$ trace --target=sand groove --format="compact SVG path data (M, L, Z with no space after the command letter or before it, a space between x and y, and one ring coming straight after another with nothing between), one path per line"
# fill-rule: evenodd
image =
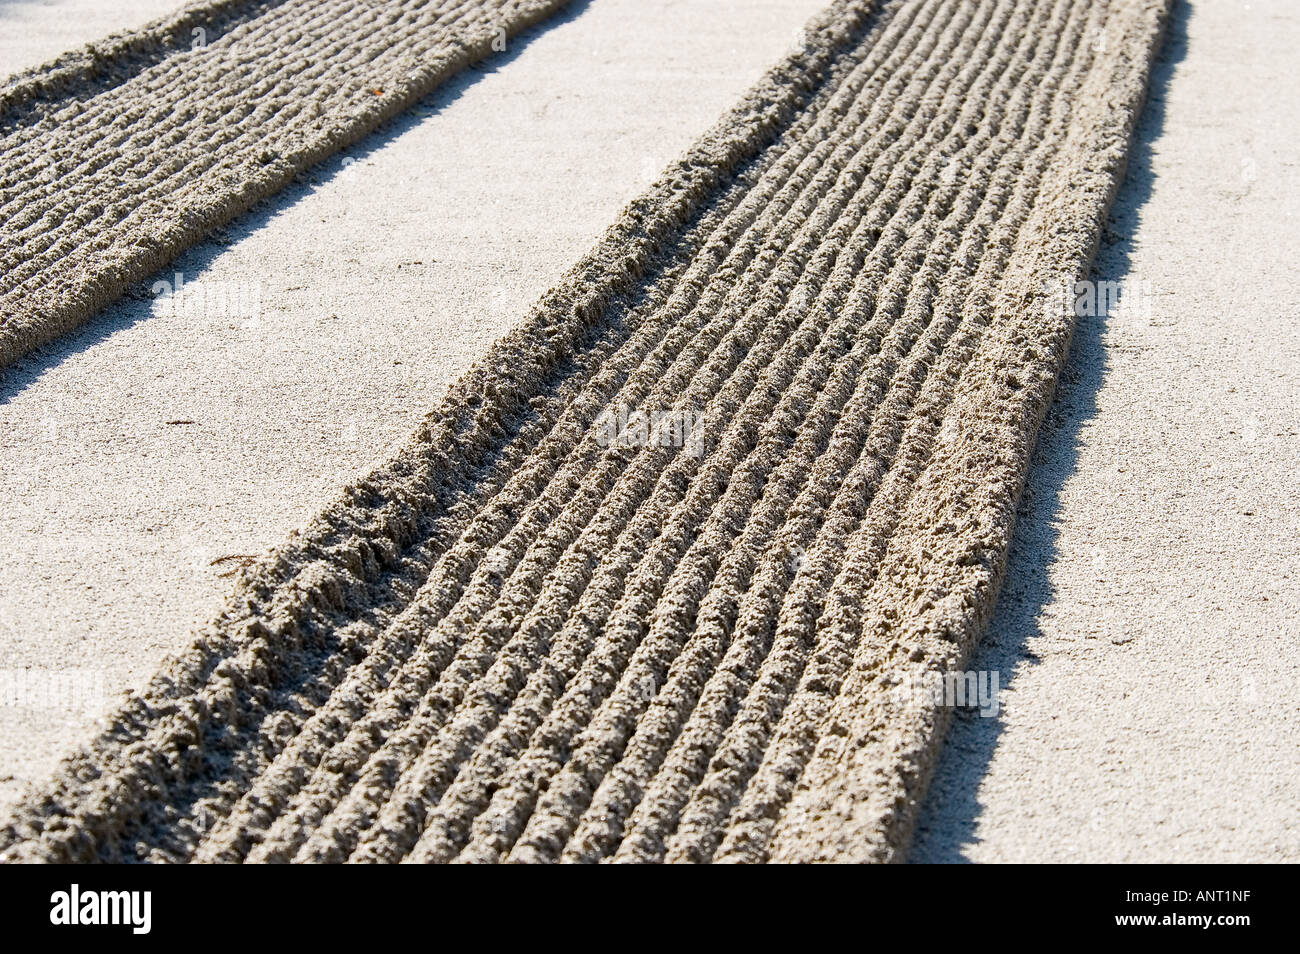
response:
M0 838L10 858L254 861L641 861L892 860L902 853L946 713L899 701L889 690L906 677L962 665L993 601L1032 439L1068 343L1071 321L1046 309L1045 282L1085 271L1124 158L1166 8L1164 0L839 1L808 26L806 47L778 66L611 228L602 243L457 385L400 453L244 577L226 612L9 822ZM609 442L597 416L619 408L677 412L696 422L691 439Z

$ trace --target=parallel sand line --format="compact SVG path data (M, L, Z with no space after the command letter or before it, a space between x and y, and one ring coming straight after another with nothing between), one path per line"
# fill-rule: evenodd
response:
M944 727L945 710L893 702L890 687L911 676L962 666L996 591L1028 450L1067 347L1072 319L1049 310L1049 282L1084 274L1122 164L1167 5L1163 0L987 0L977 3L840 0L809 25L804 46L776 68L614 225L599 245L446 396L400 453L243 577L225 612L7 823L0 838L7 859L420 861L895 860L906 848L914 809ZM698 443L655 439L609 444L592 424L603 408L699 413Z
M448 77L499 48L502 42L567 5L568 0L386 0L372 4L344 0L211 0L18 76L0 92L0 368L84 322L134 283L145 279L203 236L279 190L304 169L358 140L429 93Z
M420 717L410 720L402 727L402 731L385 742L385 751L379 759L372 760L371 764L366 766L365 778L374 778L377 770L382 770L393 761L387 757L395 753L398 761L403 761L403 750L408 756L417 753L431 728L429 722L438 720L438 710L425 705ZM692 378L697 382L710 380L709 374L701 374L699 369L688 361L686 369L692 373L680 382L674 380L675 374L665 378L661 385L657 385L658 392L639 402L644 405L652 406L657 402L674 401ZM713 284L718 291L726 291L727 299L735 305L754 301L756 290L748 285L748 279L758 270L751 269L746 272L745 280L740 285L732 287L728 279L720 277ZM333 822L328 830L335 831L346 831L349 826L345 823L340 827L340 812L350 808L364 810L368 800L360 796L360 792L368 790L369 786L354 785L348 799L349 804L334 809L331 817ZM621 525L614 522L621 514L624 521L626 519L625 508L607 505L598 510L603 528L608 532ZM834 163L827 161L819 162L815 153L799 165L793 178L797 184L800 179L798 170L815 170L818 176L825 176L828 170L835 168ZM345 847L346 838L327 840L319 836L313 839L325 855L311 855L321 860ZM593 488L594 492L591 496L598 502L608 492L613 480L607 477L602 480L602 475L596 475L594 480L589 475L585 482ZM718 317L724 319L720 324L722 330L726 331L729 337L735 336L737 331L746 327L746 323L736 325L728 319L728 311L724 309L711 319L714 324L719 324ZM620 498L632 504L640 504L647 488L643 487L629 493L616 486L616 500ZM557 543L563 548L568 543L557 541L556 531L561 530L562 524L552 523L548 529L544 552L553 551ZM460 613L461 618L451 624L457 626L472 627L476 618L482 614L482 607L477 611L469 607ZM718 351L716 357L712 357L705 370L717 366L717 361L734 362L740 355L734 348ZM815 180L804 187L802 198L805 203L821 202L819 189L815 188ZM458 684L463 684L467 675L472 675L464 665L457 665L449 675ZM570 488L554 480L548 490L556 489L561 496L560 500L568 499L568 494L578 488ZM760 312L751 311L746 318L746 322L751 325L771 317ZM532 602L532 588L526 576L520 596L526 602ZM564 524L571 524L571 517L575 512L576 498L564 507L565 519ZM425 679L434 672L417 657L413 662ZM428 790L417 781L408 782L420 791L422 799L428 797ZM352 754L358 750L354 738L344 742ZM744 360L754 365L756 349L751 349ZM488 586L486 595L494 599L498 596L494 587ZM773 257L774 262L780 262L791 250L782 248L780 258ZM494 639L491 633L481 633L478 638L484 641ZM628 401L632 396L625 393L617 396L616 401ZM774 207L764 203L764 216L770 215ZM680 356L674 364L674 371L682 368L683 362ZM688 462L695 459L690 455L679 458L678 463ZM392 705L376 706L376 711L382 713ZM621 566L621 560L611 560L607 566ZM589 446L596 446L589 433L585 444ZM423 693L424 683L417 681L416 690ZM502 633L498 628L497 635L508 638L508 634ZM764 192L761 188L753 191L761 196ZM530 574L534 586L536 582L536 574ZM547 565L543 561L540 567L544 573ZM402 704L401 699L394 699L399 708ZM807 228L813 222L806 222L801 228ZM360 727L364 732L367 727L364 722ZM620 548L620 552L624 553L628 552L626 548ZM562 588L566 585L561 580L558 585ZM529 508L531 509L538 505L535 501ZM589 510L586 516L589 520L592 514ZM350 733L355 736L357 732L355 728ZM424 718L424 712L428 712L429 718ZM291 821L287 819L281 819L281 823ZM414 744L414 752L408 748ZM807 215L798 217L802 221ZM414 808L419 802L408 807ZM866 128L856 124L856 128ZM434 645L438 644L439 640L434 640ZM690 400L688 391L686 401ZM375 790L375 794L380 794L379 790ZM490 578L484 582L491 583ZM652 503L651 510L655 509Z

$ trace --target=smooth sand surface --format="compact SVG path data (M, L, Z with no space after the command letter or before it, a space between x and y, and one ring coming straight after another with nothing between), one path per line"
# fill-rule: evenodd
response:
M1300 735L1300 505L1295 477L1300 447L1300 281L1293 262L1300 242L1300 120L1294 65L1300 12L1290 0L1202 1L1178 6L1096 272L1100 278L1147 283L1156 296L1150 312L1079 321L1071 360L1036 456L998 612L972 669L999 669L1005 689L1000 719L960 716L949 734L911 856L914 861L1238 862L1300 860Z
M0 382L0 675L41 687L70 666L82 672L79 692L26 692L39 705L0 706L0 808L92 734L95 721L128 689L139 686L217 610L232 584L222 573L283 540L408 433L443 391L589 248L619 212L793 44L821 0L698 2L604 0L579 4L484 66L458 77L413 113L324 165L315 177L241 219L220 241L193 248L160 277L223 283L262 300L256 317L172 314L161 301L123 301L51 349L47 359L19 361Z

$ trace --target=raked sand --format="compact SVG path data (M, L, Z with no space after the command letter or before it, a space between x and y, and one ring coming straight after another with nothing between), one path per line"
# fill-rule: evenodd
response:
M973 668L999 670L1005 690L1000 719L956 719L911 854L915 861L1277 862L1300 860L1300 736L1300 491L1300 282L1293 264L1300 241L1300 109L1291 57L1300 35L1300 10L1287 0L1178 3L1131 161L1095 271L1153 295L1150 307L1078 324L1071 360L1036 454L1000 605Z
M1054 289L1087 275L1124 163L1167 11L1168 0L835 1L809 24L804 39L622 213L596 246L455 385L389 461L346 487L304 531L248 566L220 615L4 826L7 859L265 861L889 861L902 856L950 713L906 691L914 680L964 666L992 611L1030 450L1066 354L1073 321ZM167 208L193 229L349 133L347 126L454 67L462 49L487 51L493 21L509 26L550 9L549 0L477 0L334 21L328 7L289 0L196 52L188 47L86 103L12 132L7 141L48 136L54 180L88 199L74 229L110 222L94 248L63 239L82 263L50 260L41 236L22 231L19 309L3 325L21 342L75 318L77 304L99 292L97 255L133 276L155 244L184 240ZM61 159L88 116L140 112L167 133L127 126L120 156L74 169ZM148 203L122 207L110 176L120 163ZM655 417L611 438L604 415ZM133 163L166 142L176 154L167 166ZM222 85L216 70L228 61L254 86ZM303 55L312 37L341 52L318 63ZM35 182L40 210L67 200ZM205 119L212 115L246 117L237 128ZM59 276L77 270L75 296Z
M433 116L404 120L376 146L334 161L328 182L304 185L230 231L230 245L197 248L175 267L188 275L245 282L253 263L268 276L262 321L198 328L135 303L116 307L44 362L29 362L3 393L6 508L0 530L13 558L1 564L4 665L54 669L74 654L110 693L141 683L219 603L229 583L219 573L280 540L410 427L423 409L589 245L615 212L779 54L817 3L764 5L767 19L705 5L665 5L673 14L713 23L712 43L681 42L701 32L625 4L619 20L611 0L598 0L484 77L455 83ZM1286 729L1297 709L1295 539L1295 292L1285 257L1294 244L1295 140L1287 100L1261 91L1282 87L1296 19L1285 4L1182 4L1154 94L1169 106L1147 106L1133 167L1097 264L1099 277L1150 281L1158 295L1154 314L1083 323L1030 480L1003 599L975 668L999 668L1007 685L1001 720L957 719L912 854L913 860L1242 860L1295 858L1296 748ZM0 710L11 800L20 781L41 778L63 751L87 738L94 712ZM482 150L483 96L512 77L519 84L490 103L536 138ZM596 66L620 83L593 85L573 63L598 37L623 37ZM541 74L554 92L559 61L571 76L567 96L536 115ZM537 161L569 174L539 190L524 170ZM440 341L409 341L410 318L432 319ZM462 137L413 140L460 115ZM672 55L678 84L645 86ZM588 229L559 250L561 229L581 218ZM480 291L487 262L500 289L486 302ZM324 311L341 316L324 337L318 324ZM1232 222L1226 242L1202 224ZM550 61L524 67L567 36ZM668 97L659 113L645 108L649 94ZM280 321L312 335L290 342ZM607 204L585 207L603 186Z
M88 671L84 707L0 708L0 773L5 804L91 734L96 718L128 688L138 687L216 611L232 585L219 558L262 553L283 540L412 428L447 387L594 243L620 210L790 48L821 0L703 3L604 0L584 5L515 45L503 60L455 79L418 109L231 227L221 241L192 249L158 277L261 286L259 321L193 321L143 301L122 301L54 348L51 357L5 371L0 399L0 541L0 651L4 669L47 671L74 664Z

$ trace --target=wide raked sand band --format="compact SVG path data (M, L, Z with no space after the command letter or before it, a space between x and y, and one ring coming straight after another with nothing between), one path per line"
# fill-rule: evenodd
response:
M804 48L779 65L612 227L600 244L458 383L394 459L360 482L279 550L248 569L224 613L9 821L0 838L6 859L268 861L731 861L894 860L903 853L948 711L898 689L965 662L994 600L1030 449L1072 330L1051 289L1084 274L1120 172L1166 10L1166 0L904 0L882 3L839 1L808 27ZM636 411L665 425L647 434Z
M147 278L203 236L284 187L298 172L355 142L426 95L448 77L497 50L512 36L564 6L569 0L214 0L194 5L137 32L123 34L15 78L0 93L0 368L84 322L133 283Z

